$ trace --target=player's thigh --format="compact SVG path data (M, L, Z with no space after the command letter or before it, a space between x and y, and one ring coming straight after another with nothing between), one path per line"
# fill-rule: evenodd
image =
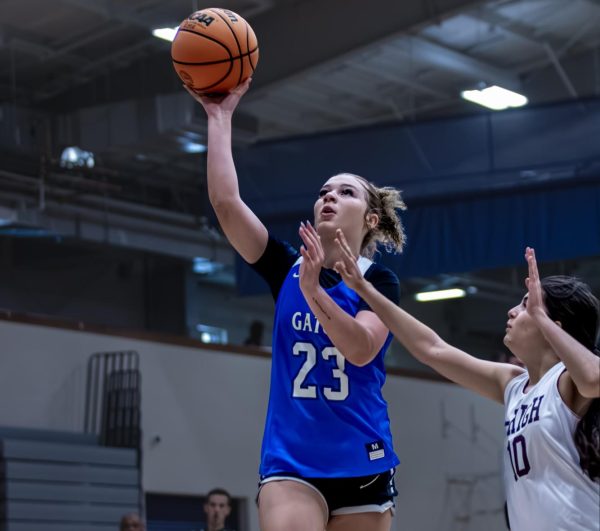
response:
M270 481L261 487L258 498L259 519L261 531L325 531L328 515L328 510L324 500L317 490L312 487L296 481L289 480Z
M382 513L371 512L332 516L326 528L327 531L390 531L392 520L392 511L389 509Z

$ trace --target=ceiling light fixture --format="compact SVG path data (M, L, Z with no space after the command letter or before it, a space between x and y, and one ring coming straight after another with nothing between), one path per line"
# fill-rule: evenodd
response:
M479 90L466 90L461 92L462 98L494 110L504 110L508 108L515 108L523 106L527 104L528 100L525 96L495 85Z
M473 286L470 286L466 288L452 288L437 290L419 292L415 294L415 300L422 302L426 302L459 298L461 298L477 292L477 288Z
M64 149L61 154L59 164L61 167L70 169L77 168L93 168L95 164L94 154L91 152L83 150L76 146L69 146Z
M152 34L156 37L171 42L174 40L176 33L179 28L178 26L173 28L159 28L152 30Z
M203 144L195 142L189 141L182 143L182 148L185 153L203 153L207 151L207 146Z
M197 274L206 275L214 273L219 271L223 268L223 264L211 261L210 259L202 257L194 257L192 264L192 271Z

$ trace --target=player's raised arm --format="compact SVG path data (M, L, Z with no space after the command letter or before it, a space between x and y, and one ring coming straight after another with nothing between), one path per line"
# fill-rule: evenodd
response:
M590 343L587 347L563 329L564 323L552 319L544 305L541 281L539 275L534 249L526 247L525 255L528 265L528 275L526 282L528 293L526 308L546 340L567 369L567 380L571 380L579 395L588 399L600 397L600 362L597 355L593 352L595 338L589 338ZM592 305L591 295L587 295L585 291L575 284L575 289L581 292L581 297L588 297ZM570 402L571 406L576 405Z
M190 88L185 87L192 96L203 105L208 117L208 138L207 169L209 199L224 232L229 241L239 254L249 263L255 263L264 252L268 239L267 230L261 221L244 202L240 196L237 175L232 153L232 117L241 97L249 89L250 79L221 98L212 98L196 95Z
M338 242L341 252L342 260L336 264L336 268L348 286L355 290L377 314L394 335L416 359L429 366L445 377L481 395L501 403L504 401L504 390L508 381L523 372L521 368L511 365L481 360L462 351L445 342L436 332L424 324L380 294L369 282L364 279L348 246L342 231L338 231Z

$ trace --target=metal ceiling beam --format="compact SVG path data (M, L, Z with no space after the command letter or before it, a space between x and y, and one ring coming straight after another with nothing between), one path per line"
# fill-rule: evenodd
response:
M488 84L497 84L510 89L518 89L521 83L517 75L505 69L495 66L464 53L433 42L422 37L410 37L413 46L411 50L412 55L439 68L463 75L475 81L484 82Z
M274 8L252 17L250 21L259 39L261 59L254 79L252 93L304 72L308 69L328 61L338 61L343 54L349 56L354 51L401 32L412 31L451 16L466 9L482 4L484 0L436 0L435 11L428 2L390 2L386 0L371 0L367 11L363 0L305 0L298 2L278 3ZM59 0L64 3L77 6L120 21L143 26L145 17L134 17L134 12L115 9L110 9L91 0ZM160 51L154 55L158 60L153 63L155 77L166 80L172 79L173 73L165 42ZM68 92L68 85L74 78L59 79L53 90L44 93L44 98L64 93L63 101L82 101L81 90L73 88ZM87 71L83 78L88 79L101 74L94 65L92 71ZM119 56L125 63L128 59L128 54L124 53ZM139 47L134 46L130 53L139 52ZM125 72L116 72L115 76L127 76ZM103 60L103 66L108 66L109 61Z
M66 86L77 86L85 83L91 80L100 73L106 73L107 68L120 61L129 62L135 54L143 53L144 49L153 45L155 41L152 38L135 43L128 47L115 52L93 62L89 62L71 75L59 77L55 82L47 84L33 95L34 101L46 99L61 93Z
M411 30L453 15L462 10L481 4L482 0L436 0L435 5L437 10L434 14L427 2L391 2L387 0L371 0L366 8L364 0L306 0L280 6L256 16L250 21L259 41L261 58L254 81L254 90L272 84L323 63L401 32Z
M505 16L498 12L486 6L484 6L469 13L469 16L477 20L485 22L512 36L515 36L531 44L541 47L547 42L556 48L561 44L550 36L546 35L540 36L538 29L522 22Z
M545 52L548 45L559 57L565 53L580 40L582 36L590 30L598 27L600 17L600 13L595 17L593 17L580 27L575 33L571 35L567 41L557 39L555 36L544 33L540 33L537 28L505 16L485 6L481 8L473 11L470 15L474 18L488 23L511 35L543 48ZM598 0L598 5L600 5L600 0Z
M328 117L328 121L342 122L343 125L350 120L354 120L359 118L354 112L347 109L341 109L338 105L325 101L326 96L310 85L311 83L293 84L286 88L285 93L292 100L294 107L301 109L303 113L307 108L316 110L323 116Z
M375 66L368 63L363 63L361 64L354 64L353 67L358 70L363 71L369 75L376 75L384 80L398 85L405 86L427 95L443 100L451 100L452 96L434 87L430 87L415 80L398 73L392 69L386 70L377 69Z
M552 47L548 44L546 44L545 49L549 57L561 80L570 94L575 100L578 96L577 92L570 79L566 72L562 66L557 56Z
M147 29L148 25L143 18L135 14L139 6L134 9L123 9L116 6L114 2L109 2L103 1L99 2L94 0L59 0L61 3L73 6L100 16L106 20L117 20L135 26Z

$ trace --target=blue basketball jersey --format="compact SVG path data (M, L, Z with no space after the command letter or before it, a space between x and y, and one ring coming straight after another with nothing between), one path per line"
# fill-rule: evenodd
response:
M334 346L309 308L299 287L299 257L288 272L276 298L270 395L262 448L260 472L261 476L269 476L285 473L308 477L328 478L365 476L386 471L397 465L400 461L394 453L386 402L381 392L385 379L384 354L392 338L391 333L375 358L366 366L358 367L346 360ZM358 313L361 298L341 281L325 290L342 309L354 317ZM373 262L361 256L358 263L364 275Z

